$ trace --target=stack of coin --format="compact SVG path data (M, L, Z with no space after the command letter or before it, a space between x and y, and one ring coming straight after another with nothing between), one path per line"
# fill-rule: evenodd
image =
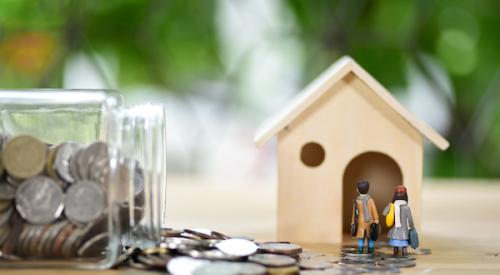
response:
M381 260L377 263L381 266L396 268L403 268L412 267L416 266L416 258L412 256L408 255L402 256L396 256L388 254L389 255L383 255Z
M14 205L13 201L15 196L15 191L16 191L15 187L7 183L3 184L0 184L0 246L7 241L9 234L11 230L9 224L10 219L14 212Z
M246 238L234 238L218 232L206 229L188 229L178 230L170 229L161 229L162 241L157 247L142 249L132 247L123 252L121 258L120 265L143 270L165 270L172 275L253 274L307 274L311 275L326 274L396 273L400 273L400 268L415 266L416 259L412 256L396 256L380 252L374 253L358 253L356 247L343 247L338 255L327 254L307 251L303 251L299 245L286 242L268 242L258 243Z
M378 254L370 253L359 253L356 248L351 248L350 247L342 249L341 254L342 258L341 262L345 264L355 264L362 265L364 264L369 265L373 264L379 259L379 255Z
M85 146L72 142L66 142L56 145L49 145L31 136L25 135L11 137L0 133L0 252L1 257L45 258L101 257L109 242L108 229L108 189L110 170L110 161L108 144L101 142L95 142ZM144 189L142 171L136 162L126 160L119 163L118 181L128 186L128 179L133 180L136 194ZM128 192L120 195L126 209L127 207ZM122 192L128 188L116 188ZM133 170L127 169L131 163Z

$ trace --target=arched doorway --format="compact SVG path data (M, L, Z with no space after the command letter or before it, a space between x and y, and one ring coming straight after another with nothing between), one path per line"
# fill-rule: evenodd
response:
M369 194L374 200L378 210L380 219L380 223L382 230L380 240L386 240L386 234L388 230L385 225L385 221L382 212L385 207L392 199L394 187L403 183L403 178L401 170L398 164L390 157L385 154L376 152L368 152L359 155L350 161L344 172L343 181L343 223L344 241L350 240L350 227L352 216L353 200L357 195L355 183L361 180L368 180L370 184Z

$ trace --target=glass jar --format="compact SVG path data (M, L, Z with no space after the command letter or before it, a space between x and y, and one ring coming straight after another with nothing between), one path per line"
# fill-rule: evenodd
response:
M124 246L146 246L157 244L160 239L160 229L164 215L166 176L165 112L163 106L152 104L127 107L118 92L106 90L28 90L24 91L0 91L0 267L40 267L109 268L115 264Z

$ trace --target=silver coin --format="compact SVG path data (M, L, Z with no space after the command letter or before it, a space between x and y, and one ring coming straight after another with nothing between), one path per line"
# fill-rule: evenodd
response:
M64 181L72 184L75 180L71 174L70 169L70 160L74 153L79 150L80 146L79 144L72 142L67 142L61 144L58 149L55 157L54 164L54 168L58 176Z
M72 185L67 191L64 200L66 217L71 221L78 224L81 223L87 223L100 217L103 213L106 207L106 197L104 192L100 185L90 181L81 181Z
M78 166L79 168L79 159L84 149L85 148L81 148L74 152L73 155L70 157L69 162L69 169L71 177L75 180L82 180L82 177L80 176Z
M365 268L368 273L375 273L379 274L388 273L400 273L400 269L396 267L390 266L371 266L373 267L369 267Z
M42 235L47 229L49 225L46 225L42 226L38 226L38 227L34 232L32 236L31 236L26 244L26 248L25 250L29 256L36 256L37 247L39 247Z
M96 160L107 159L108 157L108 147L106 143L98 141L91 144L84 149L80 156L78 160L79 167L78 168L80 174L84 179L88 179L90 176L89 170L91 166Z
M224 260L228 261L237 260L241 258L242 257L237 256L229 255L219 250L199 250L187 249L183 249L179 252L186 255L187 255L193 258L201 259L214 260Z
M63 192L60 186L53 179L43 176L37 176L25 180L19 187L16 192L15 198L16 200L16 208L21 216L26 220L34 224L45 224L54 221L60 216L63 209Z
M94 181L100 184L105 185L108 179L108 177L110 173L110 159L107 150L105 150L104 153L95 155L94 158L90 164L88 164L88 168L89 178ZM117 157L120 158L120 156Z
M373 265L377 262L373 259L347 259L343 258L339 263L341 264L350 265L359 265L357 266L366 265Z
M211 239L209 240L202 240L198 242L200 242L200 246L204 249L209 249L218 248L215 246L221 242L221 240L217 239Z
M225 240L218 242L215 246L215 247L226 254L235 256L244 257L249 256L255 253L256 253L257 249L258 249L257 245L253 242L247 240L241 239L227 239L229 240Z
M341 255L345 257L358 258L374 258L376 254L372 253L361 253L357 251L357 248L345 248L341 250Z
M271 242L267 242L265 243L260 243L258 249L259 247L259 252L268 253L280 254L289 255L294 255L298 254L302 252L302 248L298 245L290 243Z
M325 256L325 254L320 252L310 251L305 251L301 253L300 252L299 258L302 259L307 259L315 257L324 256Z
M252 263L229 262L221 261L215 261L202 265L195 270L194 269L193 275L261 275L266 274L267 269L263 266L258 264Z
M43 257L48 256L43 254L43 244L45 243L50 231L53 226L53 224L47 224L49 225L45 225L45 229L41 232L37 241L37 243L35 247L32 247L32 255L38 257Z
M382 255L382 260L388 261L401 262L411 261L415 261L417 259L413 256L407 255L404 256L400 255L387 254L389 255Z
M268 253L265 253L261 254L255 254L249 257L249 261L269 267L281 267L292 266L296 264L296 260L290 256L273 254Z
M26 234L28 233L29 229L32 225L28 224L24 224L21 229L21 233L19 234L18 243L17 241L15 247L13 250L16 254L21 255L22 255L22 250L21 252L22 245L21 245L22 243L25 239Z
M26 256L30 256L28 251L29 243L36 232L41 226L39 225L33 225L29 227L27 227L26 233L18 246L19 255Z
M192 275L195 270L199 268L199 267L208 263L210 262L208 260L194 259L190 257L182 256L180 257L176 257L171 260L167 263L167 270L170 274L175 275Z
M416 266L416 262L414 260L395 262L397 261L394 261L383 260L378 263L381 266L386 266L396 268L405 268L414 267Z
M333 264L327 261L321 259L311 258L309 259L300 260L299 265L302 269L313 269L317 270L320 269L324 269L328 268L333 267Z
M178 249L192 248L200 246L200 242L198 241L180 237L172 237L170 238L166 238L164 242L166 248L173 250Z
M107 184L110 173L110 159L106 158L101 158L93 163L92 167L89 169L90 179L104 186Z
M102 252L104 252L108 245L109 241L108 233L102 233L97 235L90 239L86 242L79 248L78 253L77 253L79 257L97 257L102 256Z
M10 184L9 184L6 182L0 182L0 200L11 200L15 198L16 188Z

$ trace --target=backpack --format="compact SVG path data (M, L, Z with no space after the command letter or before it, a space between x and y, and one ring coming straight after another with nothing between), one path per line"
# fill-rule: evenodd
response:
M392 227L394 223L395 218L395 214L394 203L390 203L389 206L389 210L386 216L386 223L387 227Z

